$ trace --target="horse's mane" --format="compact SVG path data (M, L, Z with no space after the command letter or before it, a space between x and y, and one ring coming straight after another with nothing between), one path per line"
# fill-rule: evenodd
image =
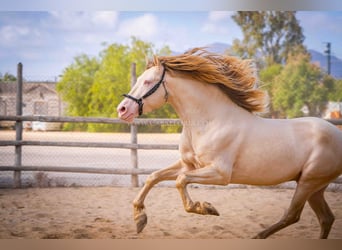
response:
M214 84L236 104L250 112L263 112L267 104L266 93L258 88L257 90L258 80L256 70L251 60L242 60L236 57L211 53L202 48L195 48L183 54L172 56L155 56L153 61L150 61L147 66L149 68L153 66L158 66L162 65L165 67L166 71L173 75L182 74L180 75L210 84Z

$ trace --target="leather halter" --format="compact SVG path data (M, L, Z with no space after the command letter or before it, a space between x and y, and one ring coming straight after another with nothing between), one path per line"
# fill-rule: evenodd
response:
M164 83L165 83L164 79L165 75L165 67L163 67L163 72L161 78L158 83L157 83L146 93L140 98L136 98L128 94L123 94L123 96L128 98L134 101L138 104L139 108L139 116L141 116L143 112L143 108L144 102L143 104L143 99L145 99L157 91L157 90L160 86L162 84L165 92L164 98L166 103L168 99L168 93Z

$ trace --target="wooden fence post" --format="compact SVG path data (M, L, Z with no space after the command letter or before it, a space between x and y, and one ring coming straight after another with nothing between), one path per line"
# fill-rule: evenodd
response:
M23 67L22 63L19 63L17 67L17 82L16 109L16 113L17 117L22 115L22 110L23 102L22 104L23 96ZM15 167L21 167L22 163L22 147L20 144L15 146ZM23 121L19 120L21 121L16 121L15 128L16 126L16 141L22 141L22 139ZM14 171L14 188L20 188L21 186L21 171Z
M137 145L138 142L137 135L138 130L137 125L133 124L132 123L130 127L131 135L131 143ZM139 150L131 148L131 164L134 169L138 168L138 151ZM132 63L131 66L131 87L132 89L136 82L136 63ZM132 174L131 177L131 181L132 187L138 187L139 185L138 175L136 174Z

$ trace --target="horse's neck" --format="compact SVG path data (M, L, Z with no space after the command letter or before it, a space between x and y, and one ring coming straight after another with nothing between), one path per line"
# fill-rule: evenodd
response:
M240 118L244 120L251 118L252 114L239 107L234 103L220 90L216 86L191 80L179 78L171 78L168 86L170 94L170 103L176 111L185 126L188 125L194 125L197 127L208 122L215 122L227 124L228 120L234 120L236 121Z

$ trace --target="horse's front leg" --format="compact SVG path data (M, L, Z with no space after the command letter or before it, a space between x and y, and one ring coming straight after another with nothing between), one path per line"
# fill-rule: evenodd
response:
M193 202L188 193L187 188L187 184L192 183L204 184L221 185L227 185L230 181L230 171L221 169L215 166L211 165L206 167L186 172L179 175L176 181L176 185L182 198L184 207L187 212L196 213L204 215L219 215L216 209L208 202Z
M136 223L137 227L137 232L139 233L143 230L147 223L147 218L146 214L144 210L144 201L148 193L153 186L162 181L171 180L176 180L177 176L182 172L182 168L183 166L181 161L179 161L174 164L164 169L159 170L154 172L150 175L148 177L143 187L136 197L133 202L134 212L134 219Z

